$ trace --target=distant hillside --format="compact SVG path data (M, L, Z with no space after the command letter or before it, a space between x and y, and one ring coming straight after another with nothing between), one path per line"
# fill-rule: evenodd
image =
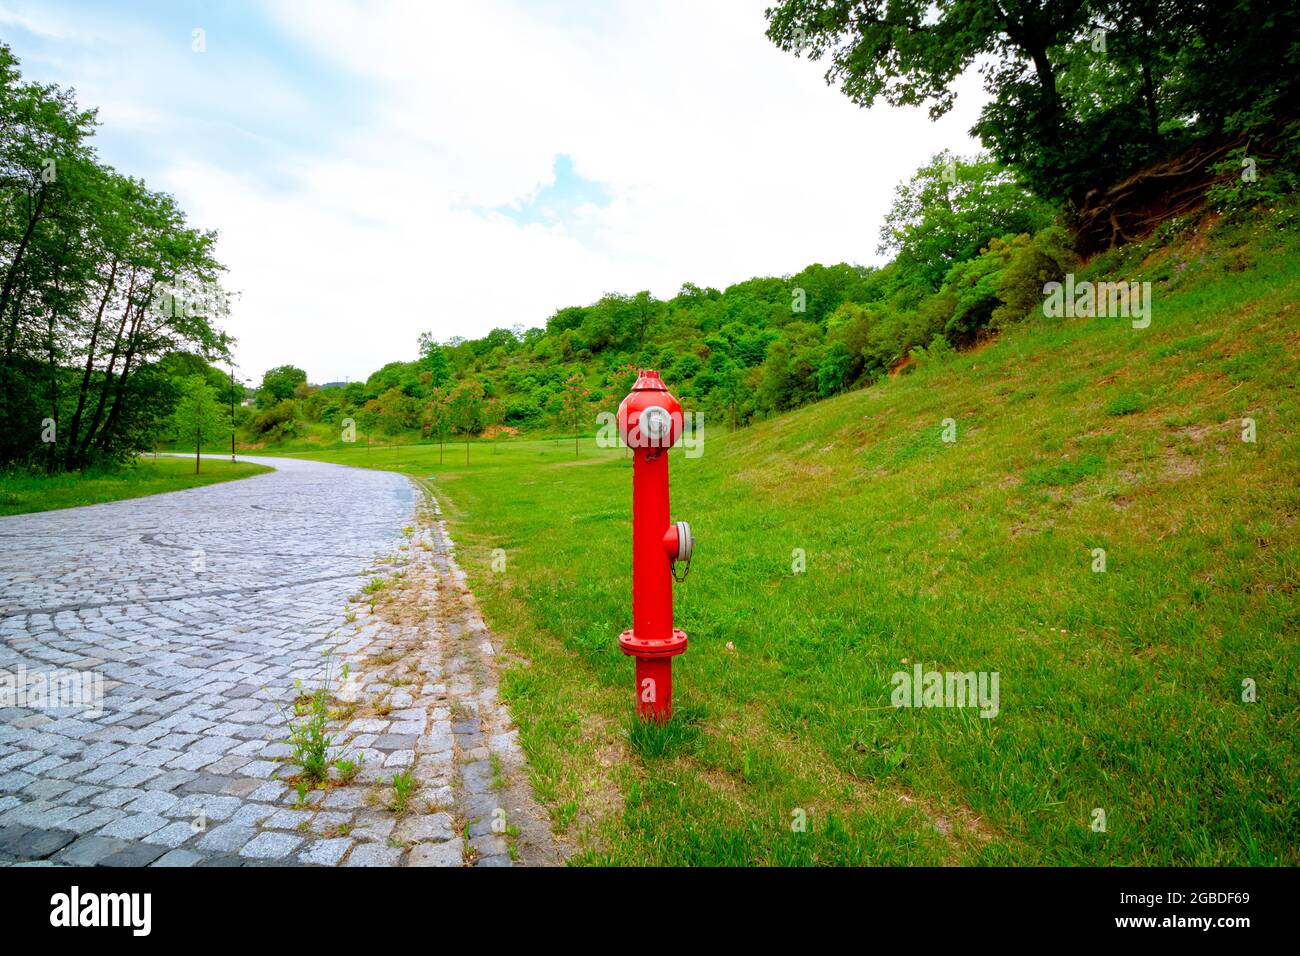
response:
M638 368L657 368L690 409L732 429L857 389L950 353L983 346L1004 331L1053 309L1065 317L1093 305L1072 299L1081 251L1091 255L1134 234L1161 242L1177 232L1223 215L1248 222L1253 207L1274 208L1300 190L1300 121L1274 120L1250 157L1238 137L1199 147L1169 164L1150 167L1092 197L1083 220L1032 195L1009 169L984 155L963 158L941 151L896 189L895 202L880 228L880 250L895 255L884 267L814 264L792 275L752 278L721 290L685 283L677 295L662 301L649 293L607 294L592 304L559 308L541 328L498 328L478 340L420 338L418 359L390 362L363 381L314 387L291 365L267 373L275 384L258 395L261 412L243 427L250 445L336 441L346 420L371 442L528 433L580 432L624 393ZM1107 278L1131 284L1136 276L1116 271ZM1161 192L1173 169L1179 184ZM1117 304L1141 309L1141 296ZM1105 261L1127 262L1111 249Z

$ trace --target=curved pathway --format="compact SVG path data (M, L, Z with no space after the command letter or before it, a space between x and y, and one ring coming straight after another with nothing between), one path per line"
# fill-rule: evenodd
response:
M315 831L289 809L296 795L276 778L286 774L283 705L294 697L296 679L314 688L323 676L322 655L344 624L345 603L401 547L419 495L401 475L298 460L247 458L276 468L271 473L183 491L58 511L0 518L0 860L122 865L186 865L261 861L335 864L357 857L348 824L331 821L334 836ZM62 697L39 696L57 686Z

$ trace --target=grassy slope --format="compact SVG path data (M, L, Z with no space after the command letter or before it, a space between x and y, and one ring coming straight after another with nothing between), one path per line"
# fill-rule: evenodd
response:
M629 465L620 454L549 443L515 444L436 467L437 451L403 449L401 470L431 475L481 603L513 654L503 689L520 723L536 789L581 860L623 863L1300 863L1297 782L1298 488L1300 242L1294 213L1161 249L1133 248L1103 264L1113 277L1157 279L1152 327L1136 331L1123 319L1025 321L985 348L731 435L710 431L702 458L672 457L675 516L690 520L698 538L696 569L678 592L678 618L692 642L675 667L678 716L669 732L647 732L630 724L632 669L614 642L629 618ZM890 674L918 662L933 670L998 670L1002 713L985 721L969 710L903 710L890 707ZM792 548L807 551L807 573L791 574ZM1257 442L1240 441L1242 417L1257 421ZM491 573L492 548L506 549L507 572ZM956 444L939 440L944 418L957 420ZM1242 679L1257 682L1258 703L1241 702ZM392 452L370 452L371 467L395 467ZM809 833L791 832L795 809L808 812ZM1093 573L1093 548L1107 549L1107 572ZM1089 828L1095 807L1106 811L1106 833ZM356 450L321 456L364 464Z
M199 475L194 474L194 459L161 457L156 460L143 458L119 471L62 474L53 476L5 474L0 482L0 516L66 508L155 494L247 477L272 470L264 466L241 462L232 465L228 460L203 459Z

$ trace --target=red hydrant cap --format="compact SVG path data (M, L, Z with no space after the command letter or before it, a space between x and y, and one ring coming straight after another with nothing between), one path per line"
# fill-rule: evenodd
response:
M641 370L636 381L632 387L632 392L651 390L667 391L666 387L659 373L654 370Z

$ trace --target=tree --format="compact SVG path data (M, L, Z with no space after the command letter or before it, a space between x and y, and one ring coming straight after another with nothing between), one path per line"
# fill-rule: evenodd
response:
M458 431L467 436L476 434L483 429L484 390L482 384L475 380L466 380L457 384L449 395L449 407L451 424Z
M277 443L293 435L297 405L293 400L287 399L260 411L252 418L251 427L253 431L266 441Z
M261 385L258 390L256 402L260 408L267 408L280 402L294 397L295 389L300 385L305 385L307 381L306 371L291 365L283 365L271 369L264 373Z
M496 397L486 398L484 404L482 418L485 429L500 425L504 422L506 409L503 401Z
M203 376L195 375L181 382L180 397L174 415L174 426L178 441L195 443L195 473L199 473L203 441L210 441L222 432L229 431L231 424L228 412L224 409L217 391L211 387Z
M770 347L764 366L758 397L763 408L769 412L777 412L792 407L792 400L794 385L791 364L790 348L785 340L779 340Z
M456 385L449 397L449 418L453 427L464 435L466 440L466 463L469 464L469 440L471 436L479 433L483 429L484 391L481 383L473 379L462 381Z
M500 398L493 397L486 399L484 404L483 419L485 428L490 429L503 423L506 415L506 408L504 403ZM496 451L496 444L493 440L493 450ZM492 438L495 438L495 431Z
M377 398L367 403L366 410L372 412L374 424L380 432L388 436L395 436L408 429L418 427L421 422L421 410L418 402L396 388L390 388Z
M826 398L845 390L851 382L851 373L855 363L855 357L843 342L834 342L824 352L817 368L818 397Z
M806 52L812 60L830 55L827 83L839 83L843 92L859 105L870 106L879 98L894 106L929 104L932 119L947 113L956 101L952 82L982 54L995 58L985 79L995 97L1011 97L1031 108L1041 128L1050 136L1059 129L1062 106L1056 83L1056 68L1048 52L1065 40L1074 38L1088 23L1088 4L1082 0L861 0L785 0L767 11L769 36L783 51Z
M431 333L426 332L419 335L419 348L421 359L426 371L430 374L430 385L434 388L442 388L451 378L451 367L445 350L434 339Z
M1172 154L1192 137L1221 133L1230 117L1266 100L1294 104L1300 55L1300 14L1293 5L1257 0L1206 3L1195 0L783 0L768 10L768 37L783 50L830 62L825 78L864 108L881 99L892 105L928 105L932 119L945 114L954 105L956 77L978 60L989 99L974 130L997 159L1015 170L1022 181L1044 198L1078 206L1090 188L1105 186L1129 170Z
M132 235L130 215L141 196L140 188L134 181L115 175L108 179L95 226L99 235L99 257L109 265L107 275L100 277L101 290L95 296L94 316L84 348L84 364L68 434L64 465L67 469L76 466L78 454L78 436L95 377L101 335L105 332L106 312L116 292L119 275L129 270Z
M575 438L575 458L579 455L580 424L587 407L590 396L590 391L586 385L581 373L576 372L567 378L563 386L562 400L562 407L565 418L573 426Z
M101 165L88 141L95 124L94 112L79 109L71 92L53 86L23 82L11 51L0 43L0 357L0 463L40 460L48 470L82 468L96 460L125 460L146 443L158 419L170 416L174 391L157 365L164 356L181 350L212 359L228 353L228 341L215 324L225 315L225 297L216 281L221 268L212 255L215 234L191 229L173 199ZM47 430L33 426L52 422L51 441L41 442Z
M972 258L994 237L1025 232L1033 233L1053 222L1054 209L1017 184L1008 170L983 154L968 160L943 150L895 190L895 200L882 225L879 253L895 253L900 266L913 275L928 291L937 290L949 269L956 263Z
M425 404L422 421L423 430L426 435L437 438L440 445L440 464L442 464L445 456L445 441L451 426L451 407L449 394L445 389L439 389L434 392L432 398Z

